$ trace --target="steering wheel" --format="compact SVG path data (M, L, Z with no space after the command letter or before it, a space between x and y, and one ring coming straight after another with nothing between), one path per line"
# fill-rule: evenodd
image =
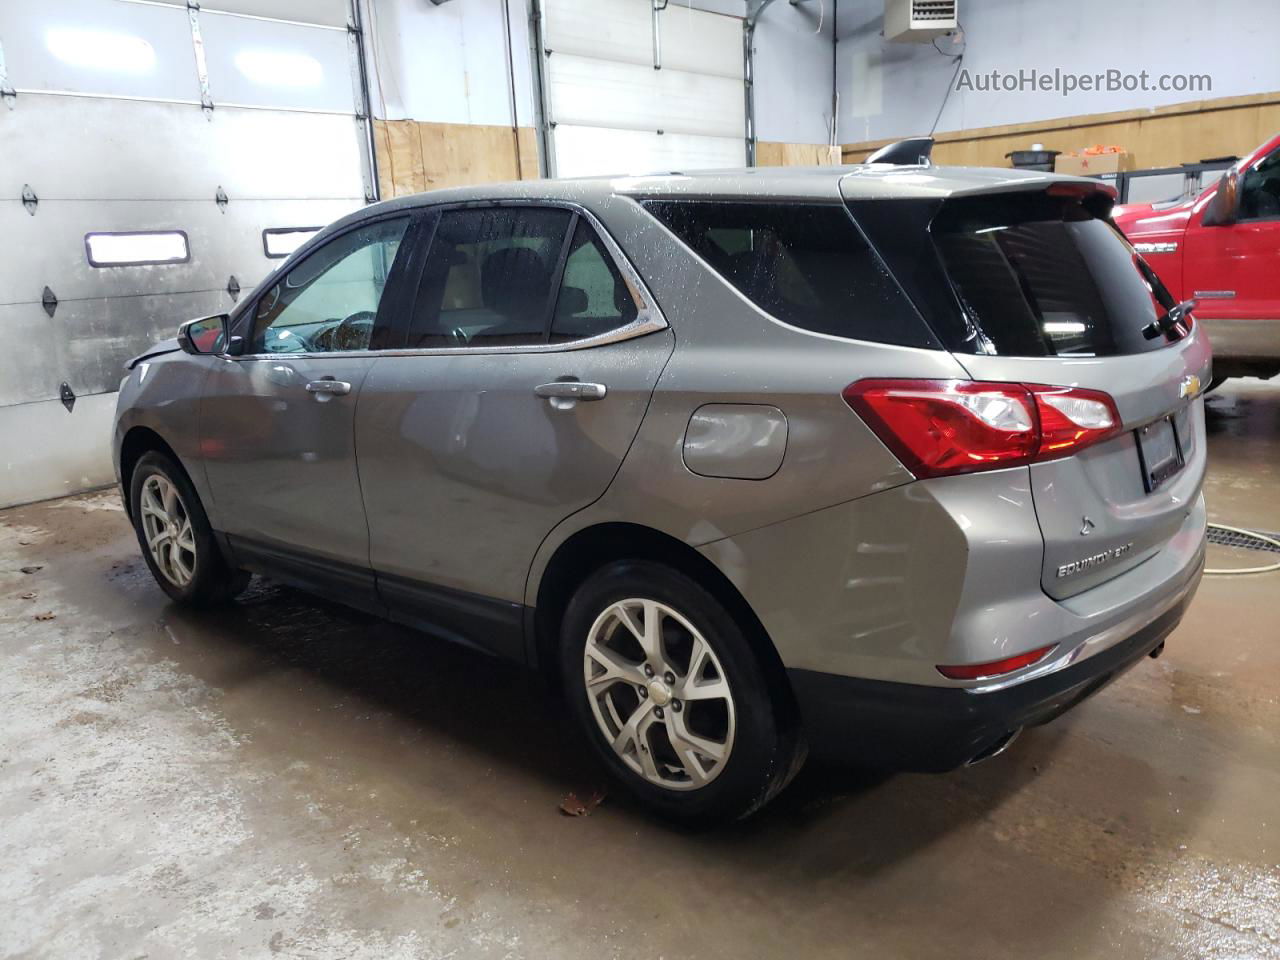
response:
M327 328L313 338L316 346L325 351L363 350L368 348L372 329L377 315L371 311L358 311Z

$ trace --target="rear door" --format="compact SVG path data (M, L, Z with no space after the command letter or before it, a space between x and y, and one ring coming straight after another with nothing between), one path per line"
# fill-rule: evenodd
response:
M1099 584L1142 562L1179 534L1196 502L1205 469L1204 413L1199 391L1208 382L1210 354L1207 341L1197 330L1158 322L1174 303L1117 230L1095 213L1105 212L1087 198L1024 193L958 198L946 202L932 224L934 242L973 334L968 353L956 355L974 379L1080 387L1102 391L1114 398L1123 426L1117 435L1068 457L1030 465L1035 508L1045 542L1042 584L1048 594L1060 600Z
M557 523L602 495L631 445L674 340L618 248L584 216L565 207L512 205L447 209L440 214L418 285L416 301L402 347L380 358L365 383L356 417L356 441L370 536L370 555L381 595L397 618L515 658L523 657L522 603L528 570L538 545Z

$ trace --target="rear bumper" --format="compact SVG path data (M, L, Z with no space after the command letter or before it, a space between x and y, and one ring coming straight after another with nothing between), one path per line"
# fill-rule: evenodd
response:
M1177 600L1129 636L1095 654L1020 683L996 688L941 687L855 678L801 669L788 670L812 754L828 761L856 763L898 770L941 772L954 769L987 752L1020 728L1047 723L1093 694L1154 651L1178 625L1197 588L1203 566L1203 548Z

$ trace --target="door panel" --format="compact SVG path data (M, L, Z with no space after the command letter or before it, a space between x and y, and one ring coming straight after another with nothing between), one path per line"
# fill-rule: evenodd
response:
M1275 321L1280 319L1280 285L1275 279L1280 273L1280 151L1274 151L1252 165L1240 178L1240 206L1238 222L1228 225L1204 226L1203 210L1187 229L1185 258L1186 296L1201 299L1197 314L1203 318L1256 319Z
M526 576L538 544L558 522L604 494L640 426L654 385L674 345L672 332L665 330L596 348L550 352L389 356L381 358L366 382L357 413L356 432L362 484L368 510L372 564L378 574L421 581L518 604L523 599ZM537 387L567 378L606 385L605 397L593 400L538 395Z

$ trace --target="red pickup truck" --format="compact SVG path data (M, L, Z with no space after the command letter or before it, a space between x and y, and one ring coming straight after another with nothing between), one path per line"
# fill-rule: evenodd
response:
M1280 373L1280 134L1228 169L1218 183L1190 200L1116 206L1112 218L1178 300L1196 299L1195 317L1209 334L1213 349L1215 384L1226 377L1249 376L1268 378Z

